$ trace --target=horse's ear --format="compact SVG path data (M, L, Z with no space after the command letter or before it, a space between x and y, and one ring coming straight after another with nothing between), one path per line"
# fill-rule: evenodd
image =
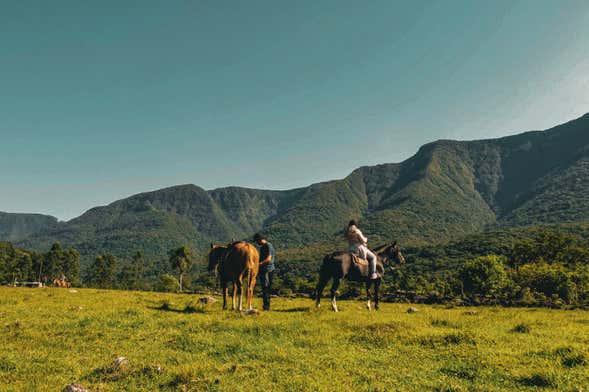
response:
M210 246L210 248L213 249L214 247L214 245L211 241Z
M397 242L395 239L392 244L393 247L396 247L397 246Z

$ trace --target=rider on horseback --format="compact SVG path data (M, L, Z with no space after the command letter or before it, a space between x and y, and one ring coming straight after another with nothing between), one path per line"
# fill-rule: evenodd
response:
M367 248L367 243L368 239L364 236L358 227L358 223L354 220L351 220L346 231L346 238L349 244L349 252L353 253L366 260L369 262L370 274L370 280L379 278L376 272L376 264L377 258L375 254Z

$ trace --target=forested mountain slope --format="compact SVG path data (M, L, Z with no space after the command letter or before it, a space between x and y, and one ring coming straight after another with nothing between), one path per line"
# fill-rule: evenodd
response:
M147 256L163 256L172 247L184 244L203 250L213 241L228 241L232 238L246 238L256 231L265 230L279 248L291 248L313 243L335 243L348 219L359 218L372 242L395 238L406 244L420 244L446 241L489 228L548 223L589 221L589 114L543 132L535 131L497 139L474 141L454 141L442 140L425 145L412 157L401 163L359 168L343 179L315 184L308 187L284 191L270 191L231 187L207 191L194 185L183 185L135 195L106 206L93 208L77 218L61 223L49 222L28 232L22 231L14 238L14 227L0 222L0 239L20 239L19 244L34 249L46 249L52 241L61 241L64 246L78 248L83 258L107 251L126 258L137 249L144 249Z

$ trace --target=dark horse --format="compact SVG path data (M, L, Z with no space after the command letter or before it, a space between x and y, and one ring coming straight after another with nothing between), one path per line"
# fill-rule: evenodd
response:
M239 299L238 310L242 310L243 287L244 279L246 280L247 296L247 306L250 311L252 308L252 302L253 292L259 268L259 252L255 246L246 242L237 242L226 246L222 245L215 245L211 244L211 249L209 253L209 260L208 269L210 273L218 273L223 294L223 309L227 309L228 282L233 282L232 310L236 309L236 295L239 290Z
M368 265L356 264L353 259L352 255L348 252L336 252L326 255L320 269L319 279L315 294L316 296L316 306L319 307L322 293L329 280L333 279L333 283L331 289L331 300L333 311L338 311L336 300L336 292L339 286L341 279L346 279L350 281L365 283L366 287L366 292L368 297L367 306L370 311L371 306L370 299L370 288L374 283L374 306L378 311L379 305L379 290L386 267L394 260L399 264L403 264L405 260L395 240L394 244L378 246L373 251L377 256L377 270L378 278L373 280L369 279Z

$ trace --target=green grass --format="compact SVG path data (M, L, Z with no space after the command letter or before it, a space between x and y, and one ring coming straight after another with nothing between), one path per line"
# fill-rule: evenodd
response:
M275 299L274 311L253 317L221 310L219 302L209 305L197 304L197 296L153 293L78 289L73 293L66 289L25 289L0 287L0 391L61 391L68 383L79 383L95 391L151 391L155 390L216 391L284 390L297 391L447 391L554 390L575 391L589 386L589 312L539 309L495 308L450 308L420 305L418 313L408 314L406 304L383 304L379 312L368 312L360 301L339 301L341 313L332 313L327 306L316 311L309 299ZM118 356L128 357L128 365L121 367L112 366ZM261 309L261 301L256 298L255 306Z

